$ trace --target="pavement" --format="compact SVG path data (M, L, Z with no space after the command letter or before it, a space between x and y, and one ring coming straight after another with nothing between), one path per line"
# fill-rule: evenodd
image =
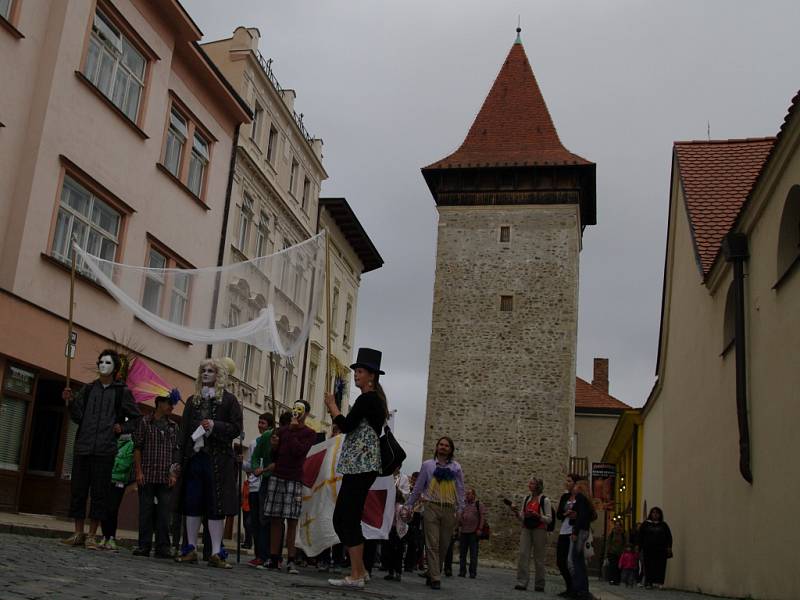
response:
M101 598L206 600L261 598L319 600L346 598L469 600L556 600L563 586L558 575L548 575L546 593L514 591L514 573L509 569L480 568L476 579L444 578L441 591L430 590L416 574L404 574L403 582L386 582L380 570L363 591L334 589L327 584L328 573L319 573L315 568L301 568L299 575L250 568L243 563L229 570L213 569L202 563L195 565L177 564L170 560L133 556L126 548L117 553L64 546L52 537L0 533L0 596L1 600L36 599L92 600ZM593 594L603 600L703 600L703 595L678 591L612 587L593 579L590 583Z

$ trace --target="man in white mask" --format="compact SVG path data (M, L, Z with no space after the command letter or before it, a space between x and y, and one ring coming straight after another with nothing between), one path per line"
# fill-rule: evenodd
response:
M170 485L178 484L178 499L176 509L186 516L186 528L188 543L177 558L177 562L197 563L198 558L195 546L203 516L207 519L212 551L208 564L212 567L231 568L222 549L225 516L238 515L239 501L237 478L238 464L231 444L242 432L242 412L238 400L225 389L228 373L222 360L208 359L201 362L198 371L195 394L187 400L172 464Z
M112 469L117 449L117 437L123 433L130 433L135 429L141 415L130 391L117 377L121 364L120 357L116 351L109 349L101 352L97 361L98 379L85 386L75 395L69 387L63 391L62 396L67 403L71 419L79 425L74 444L74 458L72 472L69 516L75 520L74 534L62 542L68 545L83 546L89 549L97 549L96 533L98 525L106 516ZM86 501L91 495L89 537L84 532L86 513Z

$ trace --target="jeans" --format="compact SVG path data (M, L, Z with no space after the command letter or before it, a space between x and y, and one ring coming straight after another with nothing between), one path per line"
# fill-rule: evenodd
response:
M589 534L589 530L579 530L575 540L570 542L569 553L569 564L572 577L572 592L579 597L588 595L589 590L588 575L586 565L586 560L584 555L585 547Z
M572 578L569 567L570 535L563 535L563 534L558 537L556 554L557 558L557 565L560 573L565 583L567 592L572 590Z
M476 531L471 533L464 533L460 534L459 539L460 560L459 567L459 574L463 576L467 571L467 554L469 551L469 574L474 577L477 573L478 554L479 548L479 541Z
M170 523L170 508L171 490L167 484L145 484L139 488L139 548L149 551L152 545L154 516L155 512L155 536L156 552L168 554L170 549L169 529Z

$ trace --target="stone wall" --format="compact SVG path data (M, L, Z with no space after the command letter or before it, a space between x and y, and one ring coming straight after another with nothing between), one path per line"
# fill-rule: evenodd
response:
M580 240L577 206L440 207L425 434L425 455L431 455L436 439L445 434L455 439L456 457L464 469L467 484L474 487L489 512L494 535L480 552L497 560L516 560L519 526L500 500L506 496L519 503L527 490L527 480L533 472L545 479L545 493L556 500L560 496L569 458L574 425L575 370L578 309L578 273ZM513 311L500 311L501 295L513 296ZM500 242L500 227L511 226L509 243Z

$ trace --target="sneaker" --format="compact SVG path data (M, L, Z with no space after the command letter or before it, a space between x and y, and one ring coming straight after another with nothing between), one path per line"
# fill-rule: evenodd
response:
M105 542L105 549L116 553L119 552L119 549L115 539L111 538Z
M298 575L299 573L293 561L287 561L286 570L287 573L293 575Z
M246 563L248 566L256 568L261 567L263 567L264 563L265 562L261 559L256 557Z
M101 549L95 537L93 536L87 536L84 545L86 549L97 550Z
M86 534L82 533L75 533L69 537L65 539L60 540L61 543L68 546L84 546L86 539Z
M227 569L232 569L232 565L226 562L225 559L220 556L220 554L212 554L208 561L208 567Z
M198 561L198 556L195 547L191 545L182 550L182 551L175 559L176 562L181 563L191 563L196 564Z
M365 579L352 579L348 576L341 579L328 579L328 583L333 586L337 587L352 588L365 588Z
M371 576L369 572L365 572L364 577L363 579L365 583L370 581L371 580Z

